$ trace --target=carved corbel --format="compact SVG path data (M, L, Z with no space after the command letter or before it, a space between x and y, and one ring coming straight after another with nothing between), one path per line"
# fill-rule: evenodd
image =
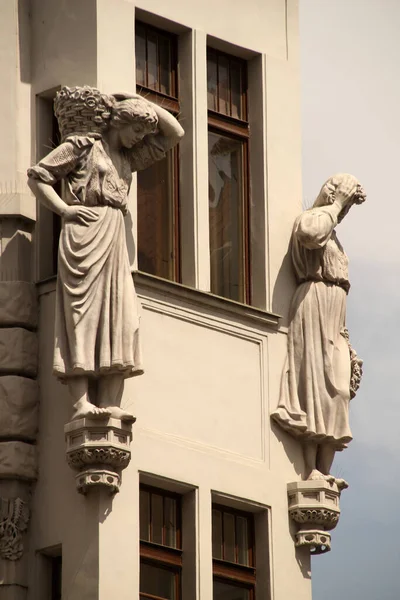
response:
M94 419L82 418L70 422L65 425L66 451L67 461L69 465L76 473L75 479L78 492L85 494L92 488L97 489L104 489L113 494L119 491L121 480L121 472L128 466L131 457L130 444L132 440L132 424L114 418L104 419Z
M308 480L288 484L288 500L289 516L298 526L298 530L295 536L295 547L308 547L311 554L317 555L330 551L331 547L331 536L329 532L337 526L340 514L339 501L341 492L336 484L323 480Z

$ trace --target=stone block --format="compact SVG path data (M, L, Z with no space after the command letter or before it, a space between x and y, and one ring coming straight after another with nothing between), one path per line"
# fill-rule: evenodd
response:
M28 378L17 376L0 376L0 438L5 437L23 440L32 440L36 439L38 423L38 385L36 381Z
M32 283L20 281L2 281L0 284L0 327L19 326L25 327L29 329L37 327L37 313L38 311L36 286Z
M5 478L10 478L28 480L32 481L37 479L36 447L30 444L18 441L10 441L8 442L0 442L0 479Z
M7 328L0 329L0 374L14 374L25 375L31 377L35 377L37 373L37 361L38 347L36 334L19 327Z

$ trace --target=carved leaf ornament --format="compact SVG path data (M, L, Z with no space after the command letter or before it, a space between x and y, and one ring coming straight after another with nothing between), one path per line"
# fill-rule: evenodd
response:
M21 558L23 553L23 546L22 533L27 530L29 519L29 507L21 498L9 499L0 498L0 557L9 560L17 560Z

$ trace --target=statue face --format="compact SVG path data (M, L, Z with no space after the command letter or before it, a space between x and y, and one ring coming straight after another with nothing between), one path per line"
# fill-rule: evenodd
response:
M149 133L148 129L144 123L136 123L138 122L123 126L119 131L119 134L121 145L126 148L131 148L140 141Z

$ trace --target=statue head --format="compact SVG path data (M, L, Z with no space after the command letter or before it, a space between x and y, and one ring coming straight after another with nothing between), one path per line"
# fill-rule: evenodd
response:
M341 213L339 214L338 221L340 222L354 204L362 204L366 199L366 195L365 191L362 187L357 178L352 175L344 173L340 173L329 178L322 187L318 196L314 203L313 207L317 207L330 205L334 203L336 198L340 194L345 200Z
M131 147L146 135L155 132L158 124L158 117L151 104L141 97L128 98L124 97L121 101L118 95L104 95L98 89L87 86L69 87L65 86L55 95L54 108L60 130L62 141L71 136L81 136L94 135L100 137L111 127L118 129L122 146Z
M147 135L155 132L157 128L158 120L157 114L149 102L140 97L136 97L119 101L115 101L112 112L110 126L118 130L120 139L121 145L125 147L130 148L141 140Z

